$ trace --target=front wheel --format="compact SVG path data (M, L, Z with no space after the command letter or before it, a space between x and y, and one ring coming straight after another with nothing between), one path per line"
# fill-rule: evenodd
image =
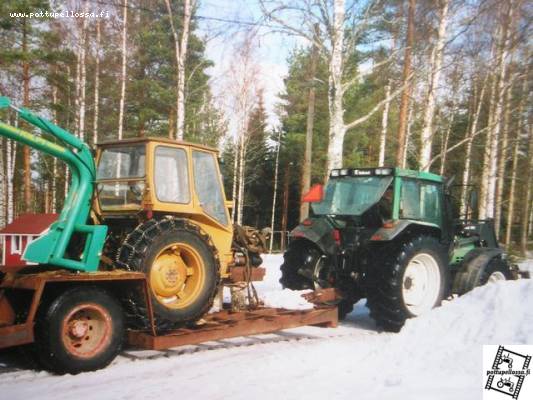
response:
M369 271L369 281L367 305L372 316L378 325L389 331L399 331L407 319L421 315L441 304L444 298L448 284L448 276L446 260L446 253L436 238L422 235L410 238L396 246L392 245L385 249L381 249L378 259Z
M80 372L96 370L105 367L114 359L121 349L124 335L124 320L122 310L117 301L106 292L98 288L90 287L78 287L67 290L52 301L50 305L40 312L36 326L36 344L37 356L45 368L57 373L68 373L75 374Z
M483 272L480 276L476 286L480 286L489 283L493 283L508 280L512 280L513 276L510 268L507 262L499 257L495 257L489 262Z
M199 227L185 220L168 218L158 221L150 220L139 226L128 237L118 253L119 264L129 269L146 273L148 280L152 303L157 325L161 329L166 329L200 319L211 307L217 291L219 272L216 251L208 236L201 231ZM141 314L137 317L142 319L144 300L137 292L131 295L130 304L135 305L134 313Z

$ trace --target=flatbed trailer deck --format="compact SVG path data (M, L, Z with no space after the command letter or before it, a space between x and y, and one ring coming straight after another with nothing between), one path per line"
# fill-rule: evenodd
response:
M0 349L33 343L35 339L34 329L38 308L48 290L53 290L63 285L83 285L102 286L119 296L118 291L127 289L132 290L143 290L146 300L149 328L145 330L128 329L126 335L128 344L136 348L158 350L174 347L197 344L204 342L243 336L271 333L282 330L304 326L336 327L338 322L337 308L333 306L316 306L312 309L304 310L291 310L276 308L261 307L252 310L236 311L225 309L218 312L207 314L200 323L190 327L161 332L156 330L151 300L148 294L148 283L144 274L139 272L119 271L88 273L74 273L62 270L46 271L48 272L11 274L5 277L0 286ZM20 292L26 300L26 313L22 315L10 304L8 292Z

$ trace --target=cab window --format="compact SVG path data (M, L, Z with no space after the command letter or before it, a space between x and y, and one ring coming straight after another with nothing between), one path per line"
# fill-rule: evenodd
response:
M441 186L436 184L409 179L403 179L401 187L400 214L400 218L418 220L429 222L439 225L441 224Z
M199 151L193 151L193 162L195 187L202 209L210 216L223 225L228 223L224 199L214 155L210 153Z
M164 202L188 204L190 201L190 197L188 171L187 157L186 152L182 149L162 146L158 146L155 151L154 174L155 188L156 196L159 201Z

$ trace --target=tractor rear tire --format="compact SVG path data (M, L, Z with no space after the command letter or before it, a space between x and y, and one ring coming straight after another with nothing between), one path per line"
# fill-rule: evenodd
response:
M322 254L317 248L303 241L297 241L291 243L284 255L284 261L280 268L282 274L280 281L283 287L293 290L297 290L316 289L316 285L312 277Z
M387 331L398 332L402 327L407 319L418 316L440 305L446 294L448 286L449 276L446 259L446 253L443 247L436 238L424 235L412 237L399 243L392 243L384 248L379 249L376 261L369 271L368 276L367 305L370 310L371 317L375 320L377 325Z
M144 272L147 276L150 294L157 327L161 330L171 329L200 319L212 306L216 294L219 281L219 272L217 252L208 235L202 232L198 226L183 219L166 218L161 220L150 220L140 225L127 237L118 254L117 264L130 270ZM139 292L130 297L130 302L138 319L146 318L145 300Z
M124 318L122 310L117 300L100 288L92 287L75 287L64 292L57 297L47 306L39 312L35 329L35 352L40 364L50 371L61 374L68 373L75 374L86 371L91 371L103 368L113 361L122 348L124 333Z

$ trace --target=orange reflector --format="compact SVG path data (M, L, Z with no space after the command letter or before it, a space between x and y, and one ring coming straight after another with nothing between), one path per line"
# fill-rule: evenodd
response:
M387 221L383 223L383 228L389 229L393 228L395 224L394 223L393 221Z
M311 188L307 193L302 196L302 202L310 202L308 203L317 202L321 202L323 199L323 185L319 184L314 184Z
M313 225L313 221L310 219L306 219L301 223L305 226L309 226Z
M371 238L371 240L374 240L379 241L383 239L381 235L377 234L374 234Z

